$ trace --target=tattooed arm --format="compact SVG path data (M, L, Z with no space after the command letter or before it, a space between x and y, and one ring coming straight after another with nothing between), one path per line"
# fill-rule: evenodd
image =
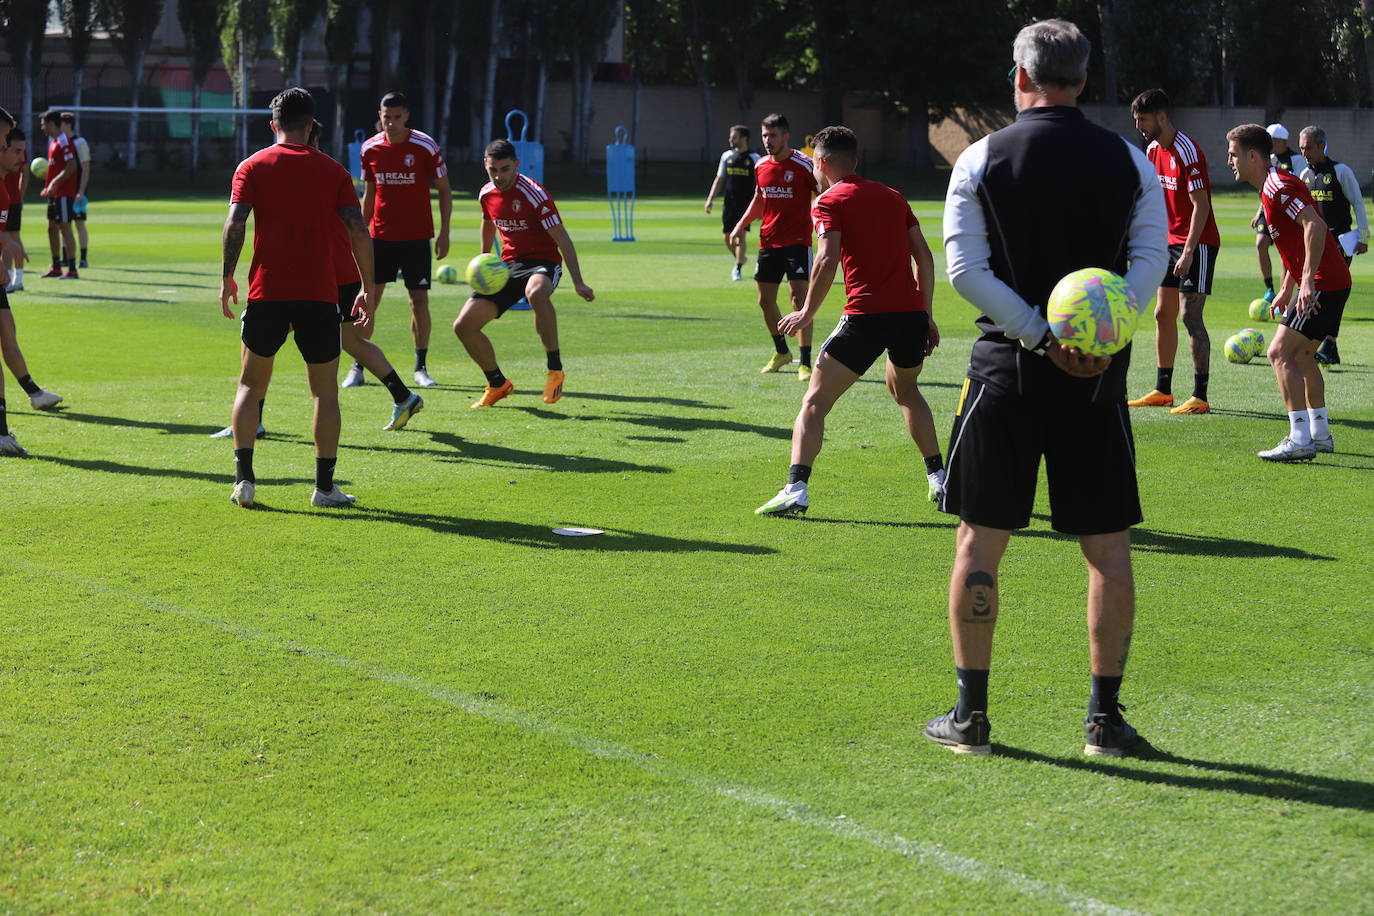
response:
M376 306L373 243L361 210L357 205L340 207L337 212L348 233L350 244L361 278L362 286L354 305L355 326L365 327L370 323Z
M238 301L238 289L234 275L246 236L246 223L252 206L239 202L231 203L228 216L224 225L222 237L222 267L221 300L222 312L226 318L233 318L234 314L229 306L230 299L237 305Z

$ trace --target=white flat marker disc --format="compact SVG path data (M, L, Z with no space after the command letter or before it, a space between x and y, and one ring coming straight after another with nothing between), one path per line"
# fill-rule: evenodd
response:
M603 530L593 528L581 527L562 527L553 529L553 533L558 535L576 537L598 535L604 534Z

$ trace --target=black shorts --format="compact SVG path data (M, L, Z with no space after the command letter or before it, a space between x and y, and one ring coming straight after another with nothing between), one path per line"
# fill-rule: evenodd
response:
M18 233L22 227L22 220L23 204L12 204L8 210L7 225L7 231L11 233Z
M488 294L474 293L473 298L491 301L498 307L498 318L524 297L527 284L531 277L540 274L548 276L555 291L563 274L561 265L551 261L530 259L507 262L510 269L509 280L501 290Z
M863 315L844 315L835 329L819 349L858 375L863 375L885 350L896 368L912 368L923 364L929 332L929 314L923 311L911 311Z
M73 220L73 207L74 199L67 197L55 197L49 199L47 217L50 222L69 223Z
M1320 306L1315 315L1310 315L1305 318L1299 317L1292 300L1279 322L1313 341L1321 341L1328 337L1338 337L1344 308L1351 292L1350 288L1339 290L1318 291L1317 296Z
M748 208L750 201L739 204L726 200L722 212L722 223L723 233L728 236L739 222ZM745 232L750 230L746 225Z
M305 362L312 364L327 363L340 357L341 347L339 307L337 303L314 301L249 301L242 314L241 338L245 346L256 355L266 358L274 357L290 333L294 335L295 343Z
M361 280L354 283L338 286L338 301L339 319L341 323L351 323L355 317L352 312L358 294L362 288Z
M12 310L8 299L8 295L3 285L0 285L0 310Z
M805 281L809 279L812 250L808 245L794 245L776 248L761 248L758 253L754 275L755 282L779 284L785 279L789 281Z
M1178 288L1181 292L1210 295L1212 290L1218 246L1199 244L1195 250L1191 268L1187 276L1181 279L1173 275L1173 270L1185 247L1181 244L1169 244L1169 266L1165 276L1159 285L1163 288Z
M1134 446L1127 406L1122 398L1098 403L1068 404L1052 399L1004 394L977 380L966 378L956 413L949 450L945 495L939 508L973 524L1009 531L1027 526L1033 509L1041 457L1045 458L1053 529L1071 535L1104 534L1123 530L1143 521L1137 488Z
M374 283L381 284L396 282L398 271L404 279L405 287L410 290L421 289L428 290L431 286L431 252L429 239L398 241L373 239L374 261Z

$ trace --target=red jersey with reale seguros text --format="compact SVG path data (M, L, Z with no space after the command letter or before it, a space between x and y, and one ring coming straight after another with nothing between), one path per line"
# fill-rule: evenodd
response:
M1166 148L1157 141L1152 142L1146 150L1147 157L1154 165L1164 195L1168 220L1168 244L1185 244L1194 208L1190 192L1206 190L1210 201L1210 182L1205 155L1192 139L1181 131L1177 131L1171 148ZM1206 224L1198 243L1219 246L1220 240L1214 212L1209 211Z
M493 223L500 234L502 259L508 262L519 260L541 260L561 264L562 257L555 241L548 230L561 224L561 217L551 197L538 183L523 175L518 176L509 190L501 191L490 181L480 190L479 201L485 218Z
M755 165L756 183L763 200L760 233L760 248L767 249L812 244L810 217L812 194L817 190L812 161L795 148L781 163L765 155Z
M447 168L437 142L422 132L411 130L407 140L398 144L388 143L385 132L379 133L364 142L361 155L361 168L364 180L377 186L369 229L374 238L392 241L404 241L433 238L435 234L430 193L431 181L447 176Z
M1300 283L1305 265L1306 252L1303 227L1296 219L1303 209L1316 206L1309 190L1304 182L1290 173L1271 169L1261 191L1261 201L1268 230L1285 268L1296 283ZM1339 244L1328 228L1325 242L1314 280L1317 291L1349 289L1353 283Z

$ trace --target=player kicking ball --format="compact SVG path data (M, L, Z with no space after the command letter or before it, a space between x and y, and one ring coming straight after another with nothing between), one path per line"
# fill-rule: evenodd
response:
M594 291L583 282L575 248L552 198L537 182L519 173L520 162L510 140L493 140L485 150L484 164L490 180L479 192L479 203L482 210L481 241L482 253L491 253L498 231L501 239L501 257L510 267L509 280L501 290L488 294L476 294L467 300L454 324L454 332L487 379L483 396L470 406L474 408L491 407L513 392L513 383L501 372L492 344L482 328L499 318L523 297L533 309L535 328L546 351L547 375L542 401L551 404L561 399L565 377L559 346L556 315L551 299L566 265L577 295L589 302L594 300Z
M944 471L931 411L916 385L924 360L939 344L939 335L931 316L935 263L909 205L896 190L856 175L858 142L852 130L836 125L822 129L814 138L814 172L821 191L811 212L819 245L812 280L803 308L781 317L778 328L790 336L810 326L830 289L837 267L843 265L847 302L839 325L822 346L794 426L789 483L771 500L755 510L758 515L804 515L809 505L807 490L812 466L823 445L824 420L838 399L887 351L886 380L889 392L902 410L908 431L924 457L930 501L937 501L943 491ZM910 269L915 259L916 277Z
M1264 219L1286 272L1273 306L1283 314L1268 352L1290 420L1290 432L1274 448L1257 452L1262 460L1285 462L1311 460L1317 452L1334 452L1324 393L1324 380L1314 354L1324 339L1337 336L1352 280L1339 245L1321 216L1306 183L1290 173L1271 168L1272 138L1265 128L1250 123L1228 131L1228 161L1238 182L1249 184L1259 190Z

